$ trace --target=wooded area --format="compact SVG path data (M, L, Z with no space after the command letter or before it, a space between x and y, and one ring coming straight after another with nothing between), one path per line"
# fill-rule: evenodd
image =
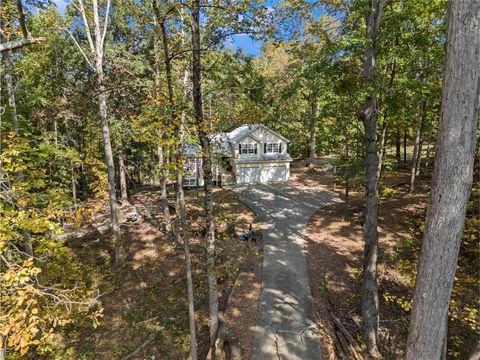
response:
M1 97L0 102L1 153L0 158L0 359L249 359L261 293L262 249L262 214L254 214L234 190L219 186L215 169L213 135L229 132L244 124L262 124L288 139L288 152L293 157L288 184L301 189L328 191L341 200L312 215L305 233L305 252L323 359L478 359L480 352L480 158L478 125L480 104L480 2L476 0L377 0L265 1L57 0L4 0L0 2ZM199 148L203 187L183 188L189 162L184 146Z

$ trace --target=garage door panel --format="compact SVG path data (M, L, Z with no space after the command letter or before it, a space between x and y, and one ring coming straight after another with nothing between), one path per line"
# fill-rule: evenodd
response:
M260 167L242 167L240 168L239 169L239 183L256 183L261 181L261 174Z
M263 168L262 173L261 180L265 182L275 182L286 181L287 170L285 166L267 166Z
M238 183L280 182L287 181L288 173L288 168L284 165L271 165L267 166L250 166L240 167L238 170Z

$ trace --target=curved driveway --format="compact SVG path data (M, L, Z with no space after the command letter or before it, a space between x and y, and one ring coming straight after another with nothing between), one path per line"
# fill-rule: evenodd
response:
M238 186L233 189L240 195L240 200L255 212L263 224L264 259L263 264L261 303L254 336L252 360L275 359L302 360L321 359L320 343L317 328L314 321L314 315L303 244L304 239L303 232L307 222L314 212L335 200L332 192L305 190L285 184L258 184L246 186Z

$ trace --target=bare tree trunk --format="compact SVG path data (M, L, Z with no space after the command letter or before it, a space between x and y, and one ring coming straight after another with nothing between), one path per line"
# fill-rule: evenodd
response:
M189 326L191 338L191 360L197 360L197 346L195 322L195 314L194 303L193 286L190 251L189 244L189 234L186 213L185 197L183 188L182 161L180 146L184 138L183 125L184 117L182 116L181 124L178 129L179 146L178 146L176 159L177 163L176 168L177 206L179 221L179 223L183 240L185 260L185 267L187 282L187 296L189 311Z
M423 125L423 121L426 107L426 103L422 102L421 112L418 118L416 136L414 146L414 151L412 156L410 181L409 192L411 195L414 191L415 180L416 174L416 169L419 156L420 142Z
M157 153L159 170L159 179L161 191L161 196L162 210L165 220L165 229L168 237L169 236L173 235L175 242L179 242L178 234L173 230L170 211L168 205L167 176L164 166L164 159L162 143L163 139L163 136L159 130L158 137ZM161 27L160 27L164 50L164 58L165 70L167 74L168 89L172 127L176 120L174 110L173 85L171 75L171 68L169 52L168 39L163 18ZM159 49L157 35L154 36L155 66L155 91L157 95L159 94L160 80L160 66L158 56ZM157 27L160 20L160 16L156 0L153 0L153 7L155 12L154 21L154 26Z
M448 339L448 316L447 319L444 326L445 326L445 331L442 344L442 350L441 359L439 360L447 360Z
M128 191L127 186L126 171L124 161L124 156L125 155L121 154L118 156L119 164L119 173L120 181L121 197L122 201L124 201L128 200Z
M203 113L201 83L201 49L200 26L200 0L192 0L192 11L191 15L192 37L193 58L192 67L192 91L194 112L198 130L198 136L203 154L203 162L202 169L204 180L205 213L207 249L207 270L209 294L210 334L210 345L214 348L218 326L219 317L218 308L217 279L215 273L215 233L213 219L212 173L212 161L208 136L206 132L208 124L206 124Z
M432 138L433 129L429 131L427 137L427 147L426 156L425 167L428 168L430 159L431 144Z
M477 0L466 0L448 2L447 49L442 94L442 103L430 198L426 218L425 229L415 288L406 356L406 360L440 359L442 355L442 347L446 331L445 326L448 316L448 310L454 279L468 200L470 196L472 187L480 88L480 4Z
M101 31L99 17L98 5L97 0L93 0L94 35L95 41L94 47L95 55L95 64L96 80L98 95L99 108L101 123L104 146L105 156L107 167L109 200L111 215L111 220L112 228L115 239L115 246L114 265L118 268L123 262L123 250L121 233L118 216L118 209L116 193L115 178L115 170L113 154L111 144L107 111L107 105L104 80L103 61L103 44L104 36ZM104 33L108 23L104 23L105 28ZM109 9L106 10L108 14Z
M378 181L377 187L379 186L383 163L383 156L385 151L385 147L387 130L387 120L386 115L384 115L382 127L381 136L378 152L378 157L377 178L377 183Z
M166 172L164 168L164 162L163 149L159 142L157 147L157 152L159 171L159 176L161 192L161 197L162 211L164 215L165 221L165 229L167 236L171 236L173 234L174 239L177 244L180 240L177 233L173 230L171 216L168 201L168 196L166 176ZM159 133L159 141L161 136Z
M180 223L183 230L183 234L185 251L185 260L186 264L188 296L189 312L189 322L191 337L191 359L196 360L197 358L196 336L194 307L193 288L193 284L191 272L189 247L188 240L188 230L186 218L186 210L184 197L182 173L179 166L182 162L180 148L177 151L177 185L178 189L177 196L177 204L180 214ZM189 90L188 86L189 78L189 72L187 67L184 72L184 76L182 84L184 98L185 102L189 96ZM186 114L185 109L182 113L180 125L178 129L179 133L179 145L183 144ZM183 24L182 27L182 47L186 46L186 35ZM182 25L184 22L184 10L182 7L180 14Z
M377 178L378 160L376 132L377 128L377 100L375 78L376 41L383 8L384 0L372 0L368 6L366 17L366 37L368 44L364 51L364 75L369 91L360 117L364 122L365 129L366 151L365 165L366 171L366 185L365 198L366 202L364 232L365 242L363 264L362 303L363 331L369 354L373 357L379 357L378 344L379 308L377 276L378 230Z
M404 132L403 143L403 161L405 165L407 162L407 131L405 128Z
M77 193L76 184L77 182L75 176L75 169L72 161L71 163L71 175L72 191L72 195L73 199L76 199L77 197Z
M419 145L418 147L417 160L415 166L415 175L416 177L419 176L420 172L421 162L422 155L423 139L423 128L420 135Z
M13 68L10 57L10 52L6 51L7 52L2 52L2 58L4 65L4 77L6 85L7 92L8 98L8 103L10 110L11 114L12 126L12 130L16 133L18 133L18 119L17 112L15 95L15 91L12 74Z
M395 153L397 161L399 164L401 161L401 143L399 130L397 130L395 136L395 141L396 153Z
M184 248L185 262L185 267L187 282L187 296L189 311L189 326L191 338L191 360L197 360L197 343L196 339L195 316L194 303L193 286L190 251L189 244L189 234L186 216L186 210L183 186L182 172L179 170L176 171L177 177L177 205L179 212Z
M387 119L387 113L386 109L383 118L382 129L379 150L379 154L377 174L377 195L378 193L378 187L380 183L381 174L382 174L383 161L386 150L386 139L388 122ZM396 59L394 59L391 68L390 77L388 86L387 91L388 95L392 90L396 74ZM397 40L397 46L398 44L398 38Z
M345 149L346 162L347 164L345 172L345 218L347 218L348 214L349 201L350 181L350 167L349 163L350 159L349 148L349 140L348 131L346 127L345 128L345 140L346 144Z
M311 108L310 129L309 152L309 160L308 165L309 169L314 169L314 163L316 155L316 131L317 125L318 99L314 96L311 103Z
M178 119L175 108L175 102L173 90L173 83L171 73L171 61L169 53L169 48L168 37L166 31L166 18L161 16L156 0L153 0L152 3L155 15L154 19L155 25L159 25L162 37L163 47L165 73L167 81L170 117L173 126L176 126L176 136L178 141L175 154L176 194L177 218L178 228L181 234L183 240L185 261L185 268L187 283L187 298L189 310L189 320L191 355L191 360L197 360L197 344L195 322L195 316L191 260L189 242L189 233L187 221L185 200L183 188L182 161L181 147L184 137L183 126L184 128L184 116L182 116L178 125L176 123ZM165 173L160 172L160 176L162 191L162 202L164 210L164 214L168 214L170 229L171 224L167 198ZM163 155L163 150L159 144L158 152L160 171L162 170L164 160ZM186 88L188 80L188 71L185 71L184 84L183 84L185 96L188 94ZM182 43L185 35L183 29L183 9L181 10L182 34ZM173 231L176 238L180 235L178 231ZM157 75L161 74L160 73L157 61ZM159 77L156 78L158 89L159 83Z

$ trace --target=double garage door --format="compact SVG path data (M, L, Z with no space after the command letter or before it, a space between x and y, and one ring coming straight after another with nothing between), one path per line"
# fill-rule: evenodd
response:
M249 183L272 182L280 182L288 180L287 175L287 169L285 165L270 165L266 166L256 166L240 167L238 174L238 183Z

